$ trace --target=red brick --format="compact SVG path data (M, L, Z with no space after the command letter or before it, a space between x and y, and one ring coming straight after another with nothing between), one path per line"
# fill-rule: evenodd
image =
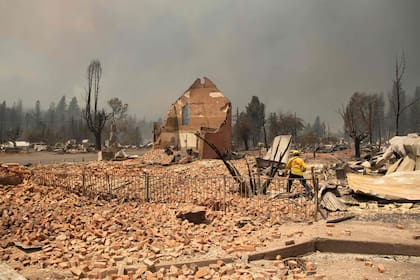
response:
M294 245L295 243L295 241L293 240L289 240L285 241L285 243L286 246Z
M298 265L297 261L293 260L289 260L287 263L290 268L297 268L298 266Z
M378 272L383 273L385 272L385 267L381 264L380 264L377 266Z
M203 267L204 268L199 268L195 274L194 276L197 278L201 278L205 276L210 274L209 270L207 268Z
M87 264L82 264L80 267L81 270L85 272L89 272L91 270L89 265Z
M365 261L365 266L367 266L372 267L373 265L374 264L370 261Z
M58 267L61 269L66 269L70 267L70 264L67 262L60 262L62 263L58 263Z
M72 267L70 270L72 274L78 277L82 277L83 273L83 272L80 268Z
M107 267L107 263L105 262L98 261L94 262L93 266L96 268L105 268Z
M306 270L310 271L315 270L315 265L311 262L307 262L305 265Z

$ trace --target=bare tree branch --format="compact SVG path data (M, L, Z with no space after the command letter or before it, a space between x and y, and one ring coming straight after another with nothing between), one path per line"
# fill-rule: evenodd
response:
M95 140L96 148L100 151L102 143L101 138L103 129L107 121L110 117L110 115L106 113L104 109L98 110L98 103L100 86L100 81L102 74L102 68L100 62L97 60L93 60L89 65L87 71L87 81L88 85L85 91L87 95L86 100L86 106L83 115L89 129L95 136ZM92 93L93 95L93 99L94 105L92 109Z

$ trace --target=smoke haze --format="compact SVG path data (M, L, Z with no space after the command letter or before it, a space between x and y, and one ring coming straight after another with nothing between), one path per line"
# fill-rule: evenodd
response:
M26 108L33 107L38 98L45 110L51 102L57 102L63 94L69 99L74 96L79 97L79 105L83 105L84 88L86 84L86 69L92 59L100 59L103 69L101 98L104 102L112 97L118 97L129 106L129 113L149 119L163 118L169 107L191 84L197 77L208 76L232 102L234 110L242 110L255 94L267 107L267 112L295 112L306 121L312 123L317 115L327 122L333 131L342 129L342 121L336 110L347 102L354 91L388 94L392 87L395 59L404 50L406 59L406 71L403 81L403 89L411 96L416 86L420 86L420 1L365 0L347 1L278 1L72 1L0 1L0 101L13 102L21 99Z

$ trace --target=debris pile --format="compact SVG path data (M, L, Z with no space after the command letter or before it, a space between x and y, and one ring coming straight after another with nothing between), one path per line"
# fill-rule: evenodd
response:
M182 273L184 276L204 273L203 269L193 268L156 270L156 266L175 260L187 260L201 258L219 258L232 257L239 258L244 254L264 247L275 239L282 238L279 227L284 222L307 213L298 213L285 201L272 204L267 201L244 199L230 203L232 210L226 213L208 208L198 208L194 206L170 203L161 204L155 203L120 202L115 200L107 202L70 193L61 188L41 186L24 182L18 186L6 186L0 189L1 241L0 257L2 261L10 262L15 269L23 269L28 266L57 269L70 272L77 277L102 278L118 273L135 275L142 277L151 273L156 276L162 274L166 276ZM234 265L221 265L207 268L209 275L234 275L239 268ZM120 162L94 163L104 169L116 172L121 172L127 165ZM28 252L22 257L16 257L16 248ZM67 165L63 167L76 169L78 165ZM253 217L244 222L243 217ZM135 171L134 165L127 170ZM42 167L47 173L47 167Z
M0 185L17 185L22 183L24 179L28 178L30 174L30 171L25 167L21 166L18 164L9 163L7 164L3 163L5 164L0 164Z
M380 166L390 160L395 162L390 166L388 168L387 175L394 172L405 171L413 171L420 170L420 137L416 134L410 134L407 136L398 136L394 137L389 141L391 145L387 148L382 157L379 158L376 163L376 166Z
M174 158L174 154L169 154L164 150L166 149L152 149L148 151L141 157L143 163L154 165L168 165L172 162Z
M381 198L391 200L420 200L420 137L414 133L407 136L396 136L390 140L390 145L382 156L377 161L375 167L378 168L382 166L389 160L394 161L387 169L385 176L366 176L355 174L347 174L349 187L356 192L372 195Z
M210 181L198 181L193 187L196 192L209 194L191 203L169 202L165 203L129 201L111 197L106 201L96 197L90 198L57 186L39 186L32 180L35 174L65 174L59 178L63 185L70 180L72 175L87 172L100 175L111 175L121 178L142 174L175 181L174 185L185 185L186 180L230 175L221 160L203 160L182 164L172 164L175 155L162 149L149 151L139 158L122 161L110 161L24 167L14 164L0 164L0 176L15 176L23 179L19 183L0 186L0 260L27 277L28 269L36 267L40 271L53 271L57 274L51 278L130 279L168 279L173 278L188 279L197 278L242 279L322 279L322 275L318 275L316 263L297 258L290 258L271 260L264 266L248 261L250 254L261 254L276 243L286 247L294 245L305 232L301 230L285 233L283 225L288 222L305 221L315 212L314 203L301 197L277 197L261 195L249 197L228 196L224 204L215 198ZM348 203L339 198L351 193L342 180L331 180L336 174L332 171L330 161L309 163L316 169L315 173L321 175L320 204L330 211L349 211ZM257 165L254 156L230 162L245 175L250 165ZM352 219L357 215L348 215L342 219L329 220L330 224ZM162 189L162 194L169 195L174 193L175 188ZM352 237L352 231L344 230L343 236ZM327 232L327 236L333 236L333 230ZM321 154L317 160L330 155ZM223 207L228 204L228 211ZM192 262L203 262L198 265Z

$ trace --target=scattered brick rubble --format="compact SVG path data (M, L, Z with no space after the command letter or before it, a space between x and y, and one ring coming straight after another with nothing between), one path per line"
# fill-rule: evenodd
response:
M0 164L0 185L17 185L23 182L24 179L29 177L29 171L25 168L17 164L11 163L7 163L9 164Z
M133 201L123 202L116 199L108 201L83 196L59 187L37 185L31 179L30 175L37 172L47 173L64 171L68 174L79 172L87 167L94 172L108 174L119 175L146 173L165 177L175 173L191 177L220 175L227 174L224 165L217 160L199 161L183 165L159 166L146 165L141 162L165 160L161 153L154 151L141 158L122 162L99 162L26 167L16 165L2 166L2 173L13 174L25 179L18 185L8 185L0 187L1 240L0 259L8 263L18 271L28 267L56 270L67 272L77 278L87 278L100 279L108 277L126 279L160 279L170 277L187 278L213 278L230 279L236 275L251 275L249 265L245 263L225 263L221 261L204 267L188 266L163 268L156 271L157 264L210 258L217 259L233 257L239 260L246 254L265 247L274 240L285 238L278 229L281 224L288 220L305 219L307 213L299 213L284 201L281 206L278 199L274 205L269 198L252 199L242 198L230 202L229 211L214 211L205 200L197 212L197 205L174 203L145 203ZM281 275L280 271L260 268L256 276L274 278ZM188 220L192 213L199 213L197 222ZM241 168L245 168L246 164L243 159L236 163ZM16 253L17 247L26 252L22 257ZM302 199L303 204L309 203Z
M142 156L142 161L143 163L152 164L167 165L171 163L173 161L174 155L168 155L165 151L164 149L152 149L148 151Z
M316 264L300 259L283 259L279 256L264 266L258 266L247 261L247 254L265 249L274 242L286 243L293 241L294 235L301 236L304 232L298 231L294 234L282 234L280 226L288 221L308 221L308 213L313 213L313 204L303 198L298 201L303 207L297 208L286 200L269 198L265 196L254 198L240 198L229 201L229 209L225 212L219 207L213 207L215 202L208 199L191 204L177 203L145 203L137 201L122 201L117 199L103 200L98 197L90 198L59 187L37 185L32 179L33 174L40 173L63 172L67 174L78 173L87 168L95 173L122 176L146 173L162 177L180 176L191 178L229 175L221 162L217 160L196 161L191 163L163 166L149 163L169 163L169 157L163 152L154 150L137 159L118 162L97 162L25 167L14 164L1 164L1 176L15 176L23 179L18 185L10 184L0 186L0 260L24 274L31 268L38 273L49 273L49 278L74 279L264 279L324 279L325 275L316 275ZM174 266L169 263L189 262L207 259L218 260L205 266L190 265ZM247 158L233 162L245 175ZM223 258L235 258L233 263L224 262ZM378 271L383 274L387 269L378 266Z

